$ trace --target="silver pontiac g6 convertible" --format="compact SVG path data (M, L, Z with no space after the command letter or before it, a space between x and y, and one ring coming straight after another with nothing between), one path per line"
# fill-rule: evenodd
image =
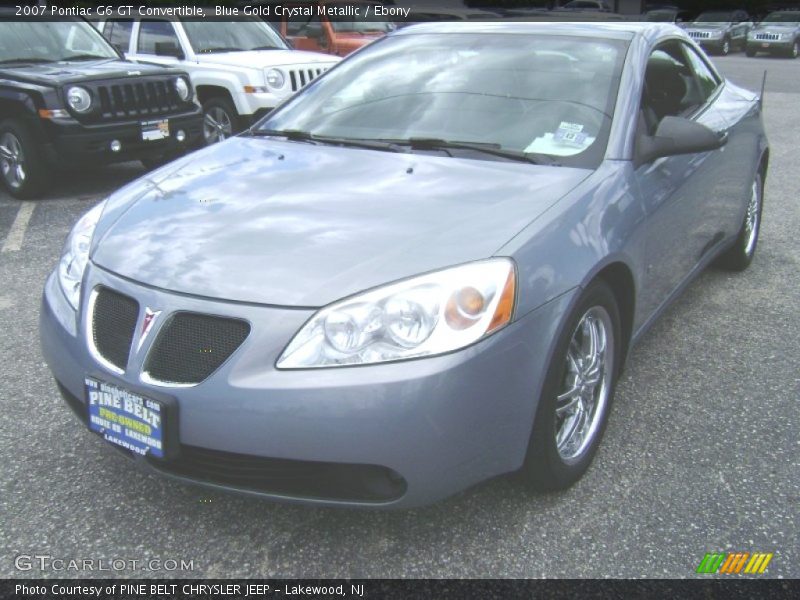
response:
M63 396L85 426L142 467L187 482L276 499L351 506L408 507L434 502L498 474L521 471L537 489L563 489L579 479L593 460L611 411L615 385L629 351L668 303L709 263L741 271L751 263L757 244L769 155L758 96L725 80L689 36L673 25L474 23L412 26L393 33L349 57L241 135L173 162L114 193L79 220L66 243L60 263L46 283L41 316L42 348Z

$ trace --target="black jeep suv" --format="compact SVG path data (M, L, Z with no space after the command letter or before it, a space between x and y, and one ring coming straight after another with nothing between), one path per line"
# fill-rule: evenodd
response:
M149 168L201 145L203 140L201 111L194 101L190 80L184 71L126 61L89 23L78 19L56 22L34 21L13 21L0 19L0 180L14 197L31 198L44 191L52 170L84 164L93 165L140 159Z

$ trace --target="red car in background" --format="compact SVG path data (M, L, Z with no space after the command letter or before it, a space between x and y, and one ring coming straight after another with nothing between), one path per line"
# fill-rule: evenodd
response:
M343 57L395 29L394 23L373 18L373 8L377 3L359 0L318 0L314 2L292 0L277 2L264 2L260 4L272 6L271 15L262 17L268 21L297 49L327 53ZM370 14L369 20L363 18L364 14ZM318 7L336 10L318 10ZM309 6L314 7L311 12ZM361 17L352 16L357 14Z

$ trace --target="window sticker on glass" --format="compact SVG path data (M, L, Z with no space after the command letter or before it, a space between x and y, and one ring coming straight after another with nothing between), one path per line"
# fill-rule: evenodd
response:
M542 136L535 139L525 150L526 152L547 154L559 156L569 156L582 152L592 145L595 139L584 131L584 125L562 121L555 133L546 133Z

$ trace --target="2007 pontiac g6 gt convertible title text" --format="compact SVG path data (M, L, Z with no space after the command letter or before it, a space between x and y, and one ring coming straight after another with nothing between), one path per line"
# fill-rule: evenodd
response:
M582 477L598 448L611 408L615 385L631 345L689 280L712 261L738 271L748 266L756 249L768 157L759 97L724 80L687 34L672 25L476 23L413 26L385 37L347 59L243 134L163 167L115 193L81 218L67 240L61 262L46 284L41 321L43 351L66 401L87 426L146 469L202 485L268 497L331 504L407 507L435 501L498 474L520 470L538 489L563 489Z

